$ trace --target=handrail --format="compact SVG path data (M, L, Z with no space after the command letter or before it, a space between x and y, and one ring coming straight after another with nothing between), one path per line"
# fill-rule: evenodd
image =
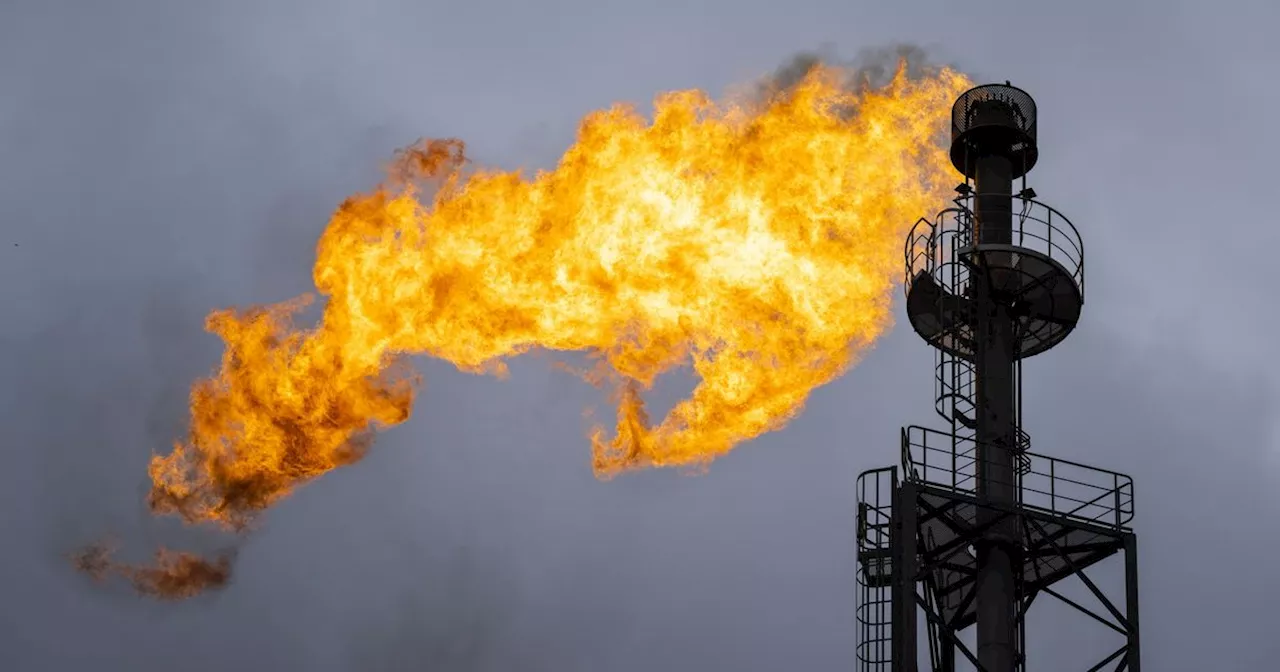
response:
M1020 474L1015 473L1013 483L995 481L1000 485L1014 485L1019 503L1024 508L1042 511L1080 521L1121 529L1134 518L1134 489L1132 477L1071 461L1024 451L1029 468ZM979 467L978 442L973 438L911 425L901 430L903 478L960 493L977 494Z
M866 471L859 475L855 487L857 494L858 505L856 538L860 552L888 548L889 540L889 527L892 520L892 498L898 484L897 467L885 467Z
M1084 295L1084 245L1079 231L1067 217L1051 206L1020 194L998 194L1011 198L1014 202L1012 238L1013 244L1042 254L1062 265ZM904 289L908 290L915 277L922 272L934 274L941 268L958 260L939 258L939 253L946 253L951 246L940 244L945 238L956 237L958 246L963 247L972 242L974 214L972 204L977 195L969 193L953 199L954 206L939 211L932 220L921 218L910 230L904 249L906 275Z
M858 670L868 671L875 670L887 672L892 664L894 619L891 607L893 596L892 581L894 574L891 546L894 535L892 503L898 486L897 466L868 470L859 475L856 484L858 507L857 559L859 568L855 575L855 581L858 587L858 599L855 609L855 618L859 632L855 655L859 663Z

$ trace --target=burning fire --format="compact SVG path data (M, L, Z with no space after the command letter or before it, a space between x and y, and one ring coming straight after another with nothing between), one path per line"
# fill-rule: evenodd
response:
M596 428L590 436L595 472L603 478L633 468L705 464L746 440L779 428L798 414L811 391L841 375L891 324L891 293L902 269L901 244L908 224L945 197L955 178L938 143L952 101L971 82L949 69L910 78L902 65L888 86L850 90L841 70L822 66L764 103L718 103L697 90L658 97L651 122L623 105L588 115L556 169L532 175L470 169L460 140L428 140L402 152L386 184L342 203L319 241L313 281L326 300L319 325L300 329L291 319L309 299L210 314L206 327L227 343L219 371L192 390L190 435L150 463L152 511L239 530L302 483L362 458L376 431L409 419L416 382L404 358L424 354L444 359L469 372L501 374L505 359L531 350L586 351L597 359L588 379L619 391L616 429ZM150 592L183 596L226 579L225 566L163 551L155 568L125 570L126 576ZM689 366L699 380L692 394L656 423L647 416L642 395L662 372ZM100 574L115 566L103 551L81 559Z

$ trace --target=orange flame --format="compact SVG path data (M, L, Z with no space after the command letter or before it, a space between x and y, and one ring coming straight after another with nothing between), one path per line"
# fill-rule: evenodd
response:
M228 343L220 372L193 389L191 437L151 463L153 507L196 520L241 525L302 482L361 458L373 430L407 420L415 389L397 357L407 354L431 354L470 371L503 372L502 359L536 348L596 353L625 388L614 437L599 428L592 435L596 471L604 476L631 467L703 464L745 440L778 428L798 412L811 390L835 378L890 325L890 293L900 270L904 229L951 187L952 170L936 144L950 103L970 83L952 71L912 82L902 71L881 91L848 92L831 69L816 69L794 89L760 109L716 104L699 91L676 92L658 98L652 124L625 106L590 114L556 169L527 180L514 171L465 174L462 142L433 140L403 153L393 184L342 203L319 242L313 280L328 300L319 327L297 331L289 320L303 301L210 315L208 327ZM640 394L659 374L688 363L701 380L692 394L655 425L646 421ZM438 181L433 201L424 204L415 177Z
M951 101L971 83L961 74L945 69L912 79L902 65L888 86L848 91L837 69L822 67L762 104L716 102L697 90L670 93L657 98L652 123L624 105L589 114L557 167L527 178L516 172L468 171L461 141L431 140L402 152L387 185L342 203L319 242L313 281L327 300L319 326L301 331L290 321L307 298L273 306L213 312L206 325L227 343L221 369L192 389L190 437L150 463L152 510L238 529L301 483L361 458L375 431L408 419L416 385L402 357L426 353L469 371L502 374L504 359L535 349L588 352L599 359L595 375L621 391L616 431L591 434L595 472L603 477L633 468L704 464L744 441L781 427L799 412L811 391L840 375L891 325L891 291L902 270L902 238L911 222L945 197L955 178L939 143ZM691 395L654 424L646 414L642 394L660 374L688 365L700 380Z

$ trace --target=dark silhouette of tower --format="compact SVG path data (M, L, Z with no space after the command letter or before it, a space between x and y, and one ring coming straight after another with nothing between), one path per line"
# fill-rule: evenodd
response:
M1038 160L1036 106L1030 95L1007 83L977 87L961 95L952 108L950 159L965 178L951 207L917 223L906 241L906 309L914 330L936 350L936 411L951 424L949 433L912 426L901 430L901 466L866 471L858 477L859 669L863 672L918 672L920 616L926 626L929 664L935 672L954 672L959 654L981 672L1026 671L1026 613L1036 598L1053 597L1121 633L1121 646L1092 669L1140 671L1138 633L1136 539L1128 525L1133 516L1133 482L1128 476L1030 452L1031 439L1021 426L1021 361L1058 345L1076 326L1084 299L1083 246L1075 227L1057 211L1036 201L1025 177ZM1119 606L1087 576L1086 568L1119 552L1125 557L1125 594ZM1104 610L1100 614L1055 590L1057 582L1077 576ZM965 645L958 633L974 626L976 650Z

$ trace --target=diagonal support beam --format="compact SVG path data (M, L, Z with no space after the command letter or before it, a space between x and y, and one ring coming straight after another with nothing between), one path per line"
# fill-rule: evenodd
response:
M917 592L916 597L916 601L928 620L938 624L941 630L949 641L966 657L975 668L976 672L990 672L979 663L977 658L959 639L950 629L946 627L942 617L934 612Z
M949 559L956 551L961 549L983 533L995 526L1013 514L1007 511L997 510L1001 513L980 524L969 526L963 532L957 532L957 537L947 543L925 551L926 560L922 562L918 570L920 574L934 570L939 563ZM929 509L934 509L925 502L920 501L920 506Z
M1107 597L1077 565L1068 554L1062 552L1061 547L1054 541L1049 542L1059 551L1060 556L1072 571L1086 586L1111 614L1124 628L1128 629L1130 626L1127 620ZM1028 523L1047 536L1047 532L1034 520L1026 519Z
M1043 592L1056 598L1062 602L1102 624L1122 635L1128 636L1128 632L1123 628L1105 619L1101 616L1072 600L1046 586L1039 589Z
M1097 672L1103 669L1106 665L1115 660L1125 653L1129 645L1125 644L1107 657L1089 669L1087 672Z

